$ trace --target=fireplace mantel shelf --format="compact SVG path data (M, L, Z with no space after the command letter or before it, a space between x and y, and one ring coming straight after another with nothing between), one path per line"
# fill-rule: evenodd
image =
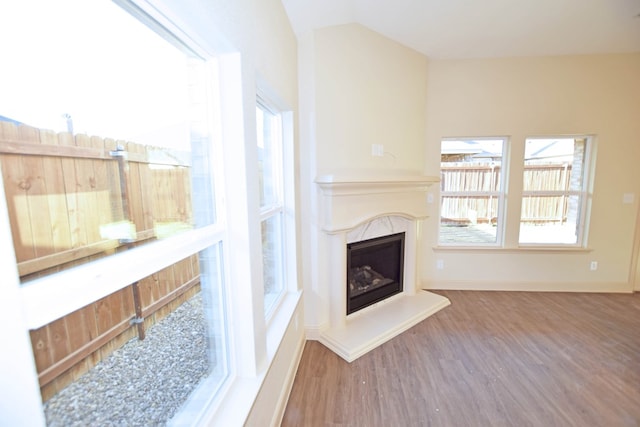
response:
M434 183L439 182L439 177L420 175L397 175L373 174L371 175L322 175L317 177L315 181L323 191L325 195L337 196L379 193L397 192L425 191Z

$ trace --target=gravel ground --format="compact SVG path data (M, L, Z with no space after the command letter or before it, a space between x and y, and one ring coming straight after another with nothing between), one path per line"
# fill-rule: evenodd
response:
M90 371L46 402L44 408L47 424L52 427L93 426L163 426L176 412L209 369L202 303L200 295L196 295L160 322L148 329L145 340L132 339L98 364Z

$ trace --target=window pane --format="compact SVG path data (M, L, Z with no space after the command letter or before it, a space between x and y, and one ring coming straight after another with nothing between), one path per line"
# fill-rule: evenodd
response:
M0 153L0 158L18 266L23 282L104 256L215 221L215 208L209 159L210 135L206 128L203 62L192 55L179 50L109 1L90 2L66 0L62 2L40 2L35 10L28 1L4 3L0 15L0 37L21 41L7 45L3 52L5 63L0 81L0 143L15 148Z
M439 244L494 244L498 242L498 234L502 221L501 207L502 203L502 163L504 144L503 139L491 140L478 139L480 140L443 140L441 147L441 210Z
M527 139L525 143L525 154L523 184L523 196L521 213L519 243L548 244L577 244L580 240L579 231L581 227L585 164L587 143L585 138L558 138L556 139Z
M257 117L257 124L258 162L260 197L260 206L263 207L280 204L280 185L279 181L280 167L281 123L279 115L274 114L260 105L256 109Z
M282 214L278 213L261 222L264 284L264 301L265 313L268 312L284 289L283 276L283 243L282 220Z
M220 244L201 251L199 258L201 267L201 292L197 286L186 294L186 302L168 311L166 316L147 329L145 339L133 338L105 358L92 369L43 404L48 425L162 425L175 416L184 418L194 414L183 413L183 407L188 412L190 399L197 399L201 393L214 394L216 389L210 384L219 385L226 374L224 328L223 281Z
M264 293L264 304L265 314L268 315L284 289L284 260L283 207L282 148L283 144L281 115L259 101L256 109L257 121L257 134L258 162L261 215L263 269Z

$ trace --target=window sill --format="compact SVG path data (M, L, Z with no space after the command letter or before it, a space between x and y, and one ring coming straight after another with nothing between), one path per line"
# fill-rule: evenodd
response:
M476 246L455 246L436 246L432 248L434 252L442 253L447 252L485 253L588 253L594 250L590 248L580 247L545 246L522 246L507 248L508 247Z

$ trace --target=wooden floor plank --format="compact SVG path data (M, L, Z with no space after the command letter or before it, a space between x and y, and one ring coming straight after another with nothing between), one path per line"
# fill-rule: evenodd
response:
M316 341L307 342L281 426L591 426L640 426L640 294L609 294L435 291L451 300L451 305L395 338L349 364Z

